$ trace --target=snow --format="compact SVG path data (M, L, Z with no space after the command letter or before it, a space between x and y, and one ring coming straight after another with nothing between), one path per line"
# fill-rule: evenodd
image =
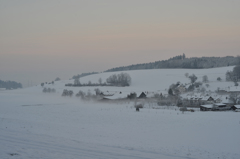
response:
M133 102L104 103L102 102L85 102L76 97L62 97L61 94L65 88L72 90L76 93L80 90L93 92L96 87L66 87L63 85L71 81L56 81L54 85L45 85L45 87L55 88L57 93L42 93L42 87L38 85L30 88L6 91L0 91L0 159L15 158L50 158L57 158L61 159L70 158L117 158L130 159L142 158L155 159L164 158L168 159L179 158L197 158L201 159L216 158L240 158L240 140L239 136L240 128L240 116L238 112L229 111L223 112L203 112L199 111L191 112L180 112L177 107L160 107L151 103L145 103L146 107L136 113ZM219 85L215 84L218 76L224 79L224 74L230 67L222 68L199 70L186 70L176 69L133 71L128 72L132 78L132 85L129 87L97 87L104 91L128 92L137 91L164 92L169 85L178 81L186 83L190 81L183 75L187 72L193 73L200 78L200 75L207 75L210 81L210 89L216 90ZM88 76L80 79L81 82L98 80L101 76L103 80L113 73L104 73ZM227 87L233 83L222 81L220 87ZM160 109L153 109L147 105L151 105Z
M207 104L209 105L200 105L203 107L208 108L212 108L214 106L211 104Z

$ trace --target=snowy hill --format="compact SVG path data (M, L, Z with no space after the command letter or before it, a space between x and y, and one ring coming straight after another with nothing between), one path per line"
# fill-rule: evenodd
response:
M117 103L99 103L82 101L76 97L61 97L62 89L72 89L76 94L79 90L86 91L92 91L97 88L103 91L120 91L124 92L159 91L165 93L171 84L179 81L184 84L191 82L185 77L185 73L194 74L198 77L198 81L202 81L202 76L207 75L209 80L209 86L207 89L214 91L219 87L223 89L234 84L224 80L226 71L230 70L234 67L222 67L224 68L204 69L199 70L189 69L168 69L125 71L132 77L132 83L129 87L64 87L68 83L73 83L73 80L58 81L53 84L45 84L45 87L56 89L56 93L42 93L43 88L40 85L29 88L7 91L0 91L0 158L58 158L62 159L69 158L142 158L156 159L163 158L169 159L178 158L197 158L201 159L216 158L240 158L239 147L240 149L240 138L238 137L240 130L240 122L239 113L230 111L226 112L203 112L197 111L193 113L189 112L182 113L175 107L160 109L145 108L140 110L140 112L136 112L131 102ZM109 76L114 74L109 72L87 76L80 79L80 83L89 83L87 82L97 83L100 77L104 82ZM218 82L217 77L221 77L224 81Z
M233 82L225 82L225 75L227 71L232 71L234 66L229 66L231 67L227 67L208 69L165 69L143 70L126 71L116 72L110 72L91 75L79 79L81 83L87 83L90 81L93 83L98 83L99 78L101 78L103 82L110 76L113 74L117 74L122 72L126 72L131 76L132 80L130 87L107 87L109 86L103 87L65 87L65 84L71 83L73 84L75 80L66 80L55 82L54 86L50 84L44 86L47 87L56 88L59 93L64 89L72 89L76 94L79 90L86 91L90 90L93 92L94 88L98 88L103 91L111 91L134 92L140 92L144 91L157 92L167 93L166 89L167 90L171 84L179 82L183 84L189 84L190 80L185 75L186 72L190 75L194 74L199 78L196 80L202 82L202 77L207 74L210 86L206 90L216 91L218 88L226 90L228 86L233 86ZM223 80L220 82L216 80L219 77Z

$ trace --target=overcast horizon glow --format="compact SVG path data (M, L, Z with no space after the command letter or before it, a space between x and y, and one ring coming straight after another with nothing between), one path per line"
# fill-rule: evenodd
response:
M104 0L99 1L89 0L70 0L66 1L60 0L43 0L39 1L33 0L0 0L0 19L1 23L0 32L0 80L13 80L21 83L25 86L38 84L41 82L49 82L58 77L62 79L67 79L76 74L95 71L100 72L114 67L165 60L171 57L185 53L187 57L216 56L235 56L240 55L240 1L236 0L204 0L200 1L182 0L174 0L170 1L166 0L159 1L151 0L124 0L120 1Z

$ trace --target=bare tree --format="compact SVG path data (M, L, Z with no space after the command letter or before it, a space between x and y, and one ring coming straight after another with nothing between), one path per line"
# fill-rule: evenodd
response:
M100 89L99 88L95 88L94 90L96 94L96 95L100 95L101 93Z
M205 74L202 78L202 81L205 83L210 82L208 80L208 76L206 75Z
M192 84L197 80L197 76L196 78L195 74L193 74L187 78L191 79L190 80Z
M81 85L80 82L79 78L75 78L74 81L74 85L76 86L80 86Z
M239 94L240 93L231 93L229 96L229 100L230 100L235 104L237 104L237 101L240 99Z
M108 78L107 78L106 82L107 80L107 83L117 86L129 86L131 83L131 78L129 74L125 73L121 73L117 75L115 74L112 75Z

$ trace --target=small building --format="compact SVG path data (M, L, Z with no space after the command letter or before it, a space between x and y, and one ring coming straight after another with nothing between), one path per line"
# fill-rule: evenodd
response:
M215 103L214 102L214 98L210 96L204 96L206 97L202 97L201 102L211 104Z
M200 105L200 111L211 111L213 107L213 105L211 104L207 104L209 105Z
M116 100L127 99L127 93L125 92L120 92L122 91L118 92L107 92L109 91L102 93L101 96L102 96L102 100Z
M229 110L232 108L226 105L227 104L219 103L215 103L214 105L213 103L212 111L222 111Z
M146 98L147 96L143 91L139 96L138 98Z
M240 112L240 105L235 105L230 108L235 111Z

